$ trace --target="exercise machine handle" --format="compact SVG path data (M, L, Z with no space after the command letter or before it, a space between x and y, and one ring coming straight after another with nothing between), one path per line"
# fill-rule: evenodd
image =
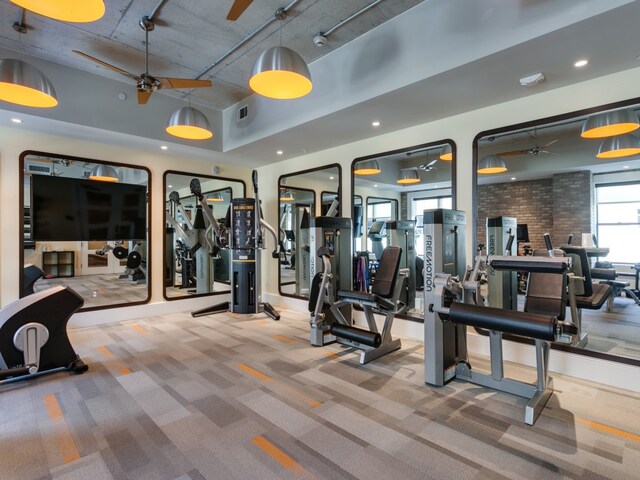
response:
M549 233L545 233L544 236L544 240L546 247L549 252L552 252L553 248L552 241L551 243L551 238Z
M507 244L505 250L505 255L510 255L514 240L515 240L515 236L512 234L510 234L508 238Z
M252 173L252 180L254 192L256 195L258 191L258 174L257 170L253 170Z
M569 234L568 237L567 241L567 245L571 245L572 244L573 236L574 238L573 234Z

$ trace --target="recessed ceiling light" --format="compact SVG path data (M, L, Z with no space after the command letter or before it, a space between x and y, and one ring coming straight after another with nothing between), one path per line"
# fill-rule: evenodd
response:
M623 166L623 169L627 169L631 168L627 165Z
M15 123L16 124L21 124L22 122L22 120L18 118L11 118L11 122Z
M173 186L172 185L168 185L168 188L173 188Z
M168 146L164 145L163 144L160 148L163 150L167 150L168 148Z
M281 150L279 150L275 153L277 153L277 155L283 155L284 152Z
M516 179L516 177L511 177L511 181L515 181Z
M377 188L378 186L378 184L374 184L374 188Z
M580 59L574 63L574 66L578 68L586 66L589 63L587 59Z
M373 121L372 124L373 127L379 127L381 125L380 121Z
M334 180L334 176L330 176L329 178L330 180Z

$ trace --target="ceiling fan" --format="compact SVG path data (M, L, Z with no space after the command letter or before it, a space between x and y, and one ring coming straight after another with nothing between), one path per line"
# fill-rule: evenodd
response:
M537 135L534 130L533 136L530 132L527 132L533 141L534 145L527 149L516 150L499 153L496 154L501 157L506 156L527 155L531 155L538 156L542 154L548 154L552 153L545 149L555 143L560 139L556 139L551 141L543 145L539 145L537 141Z
M136 75L80 51L73 50L73 52L129 78L136 81L137 95L138 104L146 104L153 92L162 89L171 89L211 87L211 80L197 80L181 78L159 77L150 75L148 71L149 56L148 49L148 32L154 29L155 25L149 17L145 16L140 19L139 24L145 31L145 72L139 75Z
M236 21L254 0L235 0L227 16L227 20Z
M438 159L437 158L427 163L418 166L415 168L422 170L426 172L428 172L436 168L435 165L437 163Z

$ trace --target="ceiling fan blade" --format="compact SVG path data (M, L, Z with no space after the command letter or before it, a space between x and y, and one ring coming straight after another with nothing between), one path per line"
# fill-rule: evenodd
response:
M438 160L437 158L433 160L427 164L427 167L432 167Z
M151 95L152 91L144 91L138 90L137 94L138 104L139 104L143 105L147 103Z
M198 80L179 78L153 77L159 83L158 88L171 89L192 88L211 87L212 85L211 80Z
M140 77L117 67L98 59L87 54L76 50L71 50L75 53L85 58L101 65L118 73L128 77L131 79L138 81Z
M246 9L254 0L235 0L226 18L229 20L233 21L237 20Z
M515 151L511 151L498 153L496 155L501 157L506 156L526 155L531 154L530 150L513 150Z
M553 140L547 143L540 147L543 149L557 142L558 141L560 140L558 139L554 139L556 140Z

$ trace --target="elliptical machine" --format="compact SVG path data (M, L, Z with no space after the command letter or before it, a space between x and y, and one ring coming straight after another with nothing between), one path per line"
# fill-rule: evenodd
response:
M85 373L89 368L78 356L71 345L66 330L67 322L72 315L83 306L85 300L70 288L59 286L34 293L9 304L0 311L0 384L8 383L30 378L44 374L67 370L77 374Z
M258 193L258 183L257 170L251 173L255 198L233 198L227 214L224 229L220 226L209 209L202 193L200 183L197 179L193 179L190 186L192 192L203 207L203 211L217 242L212 253L215 255L220 248L227 248L231 250L231 301L222 303L192 312L193 318L216 313L227 312L247 314L265 313L274 320L280 320L280 315L270 304L261 301L261 285L260 250L264 248L264 229L268 230L273 236L276 247L272 253L272 258L280 259L280 246L275 229L265 221L262 215Z

